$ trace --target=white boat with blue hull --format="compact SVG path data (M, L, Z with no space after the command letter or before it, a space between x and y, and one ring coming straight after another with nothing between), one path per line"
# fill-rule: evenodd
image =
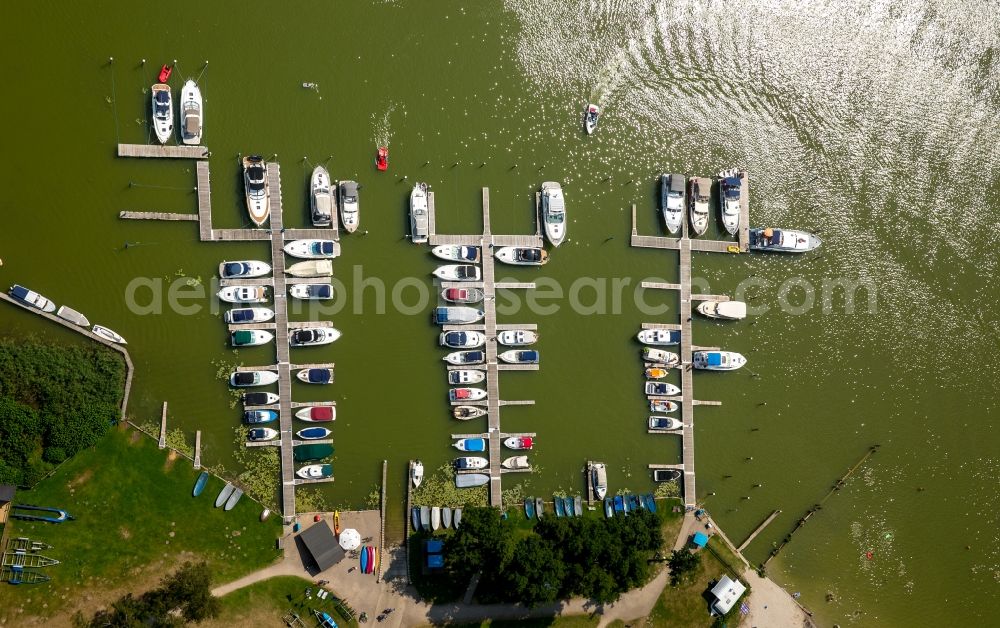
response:
M449 307L439 307L434 309L433 316L433 321L437 324L441 325L452 324L468 324L475 323L483 319L485 312L471 307L459 306L453 306Z
M230 385L236 387L246 387L261 386L273 384L278 381L278 374L272 371L257 370L259 371L242 371L234 372L230 378Z
M333 240L315 239L307 239L288 242L283 248L284 252L290 256L302 259L332 259L338 257L340 253L340 245Z
M439 339L439 344L443 347L458 349L473 349L484 345L486 340L485 334L477 331L452 331L450 332L441 332Z
M299 381L309 384L331 384L334 380L334 370L330 368L311 368L307 369L302 369L297 372L296 376Z
M458 351L447 354L443 359L450 364L458 366L472 364L481 364L485 362L485 352L478 350L471 351Z
M158 140L161 144L165 144L171 137L173 132L173 107L170 87L166 84L160 83L152 85L151 94L152 120L155 134Z
M252 307L250 308L234 308L224 313L224 321L229 324L252 323L257 323L270 321L274 318L275 313L271 308Z
M681 332L678 330L656 329L641 330L637 335L637 339L643 344L655 346L666 346L679 344L681 340Z
M35 292L15 283L9 290L10 296L24 304L38 309L47 313L53 313L56 309L55 304L50 300Z
M804 253L818 248L821 244L821 239L811 233L803 231L774 228L755 228L749 230L749 249L755 251L793 253Z
M670 383L650 381L645 382L645 394L651 396L662 396L669 397L679 395L681 391L679 387Z
M481 271L479 267L469 264L454 264L441 266L433 271L433 275L439 279L446 281L481 281Z
M219 266L219 275L221 279L236 278L252 278L264 276L271 272L271 266L263 261L253 260L242 260L238 261L224 261Z
M481 254L479 247L458 245L442 245L433 248L431 252L435 256L442 260L476 264L480 262Z
M539 352L534 350L511 350L498 354L499 361L512 364L539 364L540 359Z
M692 353L692 364L694 368L699 369L706 370L727 371L736 370L742 367L746 364L746 359L741 353L726 351L696 351Z
M294 298L305 300L329 300L334 298L332 284L291 284L289 287L289 294Z

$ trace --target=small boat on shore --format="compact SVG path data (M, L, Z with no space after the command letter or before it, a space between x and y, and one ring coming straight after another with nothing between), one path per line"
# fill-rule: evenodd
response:
M417 182L411 192L410 199L410 211L411 241L416 244L422 244L428 241L429 228L428 227L428 206L427 187L426 183Z
M512 364L539 364L540 357L538 351L534 350L511 350L498 354L499 361Z
M118 333L106 327L96 324L91 328L91 332L111 342L124 345L127 344L126 340Z
M487 415L487 410L481 407L464 405L453 407L452 413L453 417L459 420L468 420L481 417Z
M283 248L284 252L290 256L302 259L332 259L338 257L340 253L340 248L339 244L332 240L318 239L306 239L302 240L297 240L286 243Z
M348 233L354 233L360 225L359 198L359 187L357 182L348 180L341 182L339 187L340 209L341 220L344 228Z
M603 463L594 463L591 470L592 476L592 483L595 497L600 500L604 499L607 491L607 480L606 465Z
M421 531L420 518L420 507L414 506L411 510L411 523L415 531Z
M279 416L278 412L274 410L247 410L243 414L244 423L251 425L267 423L272 422L277 420Z
M588 135L592 134L596 128L601 112L601 108L595 104L588 104L585 110L584 123L585 129Z
M244 406L269 405L273 405L278 403L280 398L277 394L266 392L249 392L242 395L241 399Z
M482 452L486 451L487 445L486 439L480 438L463 438L458 440L452 445L457 449L461 451L474 452Z
M452 523L452 511L450 507L443 507L441 513L442 511L442 526L446 529L450 528Z
M462 387L458 388L449 389L449 401L453 403L483 400L487 397L487 392L483 389L467 387Z
M523 502L524 506L525 515L527 519L531 519L535 517L535 513L534 498L530 497L526 497Z
M230 381L230 385L236 387L247 387L269 385L278 382L278 374L272 371L262 370L257 370L253 371L238 371L231 374Z
M730 235L735 235L739 227L741 191L741 181L736 170L720 172L720 210L723 226Z
M257 227L261 226L268 220L270 212L267 165L262 156L256 155L252 155L242 158L244 172L244 184L247 210L251 220Z
M387 171L388 147L378 147L377 150L376 160L376 164L377 170L382 171Z
M250 308L234 308L224 313L224 321L229 324L252 323L258 323L270 321L274 318L275 312L269 308L252 307Z
M561 517L565 516L565 512L564 503L560 496L553 496L553 504L555 513L557 517Z
M294 298L302 300L328 300L333 299L333 288L332 284L291 284L289 287L289 294Z
M87 318L81 313L65 305L59 307L56 313L58 317L82 327L89 327L92 325Z
M448 354L442 359L450 364L458 366L473 364L481 364L485 362L485 352L478 350L472 351L457 351Z
M453 526L456 530L460 526L462 518L462 508L454 508L453 519L454 519Z
M619 513L625 514L627 508L626 503L624 497L620 495L617 495L613 497L614 509L616 515Z
M335 535L339 536L341 532L340 513L340 510L335 510L333 515L334 533Z
M573 498L569 496L563 496L562 500L565 516L570 517L574 516Z
M334 380L334 370L329 368L311 368L307 369L302 369L297 372L296 376L299 381L309 384L331 384Z
M206 485L209 478L209 473L205 471L202 471L197 479L192 492L192 497L197 497L201 495Z
M332 276L332 262L328 260L308 260L293 264L285 269L285 273L294 277L303 278L326 277Z
M475 246L453 245L442 245L433 248L431 252L435 256L440 259L447 261L453 261L463 263L479 263L481 259L481 252L480 248Z
M535 499L535 512L538 519L542 519L544 515L544 501L540 496Z
M711 190L711 180L704 177L694 177L689 180L691 188L689 199L691 228L697 236L703 235L707 230L709 218L709 210Z
M670 413L676 411L681 407L677 402L663 399L655 399L650 401L650 412Z
M747 307L745 302L737 301L725 301L721 302L711 301L706 301L699 304L696 309L698 313L710 318L729 320L740 320L745 318L747 313Z
M158 83L151 86L151 96L152 122L155 135L160 143L164 144L171 138L173 130L173 109L171 93L171 89L168 84Z
M189 79L183 84L180 97L181 138L184 145L197 145L201 143L203 132L203 100L199 87L194 81Z
M469 324L476 323L484 318L486 312L467 306L447 306L435 308L432 314L432 321L436 324L440 325Z
M603 498L604 513L606 518L612 518L614 515L614 511L613 500L609 497Z
M475 331L451 331L449 332L442 332L439 336L439 346L456 349L473 349L484 345L486 341L485 333Z
M296 432L296 435L303 440L314 440L325 439L332 433L330 429L321 427L311 427L302 429Z
M651 382L645 382L644 390L646 395L665 396L674 396L679 395L681 391L679 387L671 383L655 382L649 381Z
M681 330L657 329L644 329L637 333L637 338L642 344L657 346L666 346L679 344L681 340Z
M532 437L524 436L512 436L504 439L503 444L508 448L514 450L530 450L533 448L534 440Z
M273 440L279 436L279 432L272 428L254 428L249 430L248 435L248 439L253 442Z
M329 173L324 166L320 165L313 169L310 179L310 214L312 225L316 227L327 227L332 225L334 204L333 190Z
M229 498L235 489L235 487L231 482L227 482L223 489L219 493L215 502L215 507L217 508L223 506Z
M680 364L680 356L676 353L671 352L664 350L647 347L642 347L642 358L647 362L659 365L665 368L673 367Z
M531 266L541 266L547 263L549 259L548 254L544 249L538 248L502 247L495 252L495 257L501 262L512 265Z
M579 494L573 498L574 504L574 513L576 517L583 517L582 498Z
M223 301L231 303L263 303L268 300L266 287L262 286L229 286L221 289L217 294L218 298Z
M295 416L300 420L312 422L327 422L336 420L336 407L323 405L321 406L308 406L297 409Z
M536 331L528 330L505 330L497 333L497 342L502 345L513 347L517 347L528 346L537 342L539 336Z
M667 431L682 430L683 424L679 420L671 417L651 416L648 419L648 427L650 430Z
M421 526L423 530L430 530L430 508L427 506L420 506L420 520Z
M486 474L476 473L470 473L468 474L459 474L455 476L455 483L457 488L470 488L484 485L490 482L490 476Z
M746 364L746 358L740 353L728 351L696 351L692 353L692 364L695 369L722 371L729 371L738 369Z
M661 174L661 210L666 228L670 234L676 234L680 232L683 225L686 188L686 178L680 174Z
M52 301L35 292L17 284L15 284L8 290L11 297L28 306L36 308L47 313L52 313L56 311L56 306Z
M441 291L441 296L443 300L453 303L460 304L472 304L481 302L484 298L484 293L482 289L476 287L464 288L456 288L446 288Z
M453 462L453 465L456 470L479 470L485 468L489 465L488 459L483 457L468 456L456 458Z
M297 470L296 474L299 478L306 479L321 479L328 478L333 476L333 469L331 464L311 464L303 467Z
M507 458L501 462L501 467L508 469L527 469L531 467L528 461L528 456L524 455L519 455L517 456L512 456Z
M448 371L448 383L452 385L476 384L482 382L485 378L485 374L483 371L463 369Z
M235 348L264 345L274 340L274 335L269 331L253 329L242 329L231 333L231 346Z
M553 247L558 247L566 237L566 216L563 192L559 183L555 182L544 182L541 187L542 218L546 236Z
M446 281L454 281L458 282L465 281L481 281L481 269L477 266L469 264L454 264L439 266L433 271L433 275L439 279Z
M815 249L821 245L821 239L809 232L774 228L755 228L749 230L749 249L755 251L793 253L804 253Z
M424 466L420 460L415 460L412 464L410 470L410 478L413 484L414 488L419 488L424 476Z
M317 327L305 327L296 329L289 334L289 341L290 345L295 347L310 346L315 346L329 344L335 341L341 336L341 332L335 328Z

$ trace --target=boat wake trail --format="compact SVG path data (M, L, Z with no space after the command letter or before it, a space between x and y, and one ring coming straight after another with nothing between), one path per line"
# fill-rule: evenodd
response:
M384 147L388 147L392 138L391 117L395 110L396 106L393 102L379 117L374 113L371 114L373 131L373 141L376 146Z

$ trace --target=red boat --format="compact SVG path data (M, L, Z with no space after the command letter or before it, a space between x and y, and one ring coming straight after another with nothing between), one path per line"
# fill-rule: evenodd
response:
M387 147L379 147L377 151L376 166L379 171L387 171L387 165L388 151Z
M158 83L165 83L168 81L174 67L164 64L161 68L158 78Z

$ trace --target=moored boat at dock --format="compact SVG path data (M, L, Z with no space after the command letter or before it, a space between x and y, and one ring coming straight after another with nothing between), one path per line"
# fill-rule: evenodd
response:
M459 420L468 420L481 417L487 415L487 410L481 407L464 405L460 405L453 408L452 413L453 417Z
M278 420L278 412L274 410L247 410L249 411L244 411L243 416L244 423L251 425L256 424L260 424L272 422Z
M680 407L680 404L674 401L663 399L650 400L650 411L653 412L669 413L677 411Z
M294 347L315 346L329 344L337 340L341 336L341 332L335 328L319 327L305 327L293 330L288 337L290 345Z
M729 371L738 369L746 364L746 358L740 353L728 351L696 351L692 353L692 364L695 369L723 371Z
M334 370L329 368L309 368L299 370L296 375L297 379L303 383L312 384L331 384L334 380Z
M96 324L92 328L92 333L101 337L111 342L124 345L127 344L126 340L118 333L106 327Z
M690 221L691 227L695 234L699 236L704 234L707 230L710 214L709 209L711 194L711 180L705 177L694 177L689 180L690 186L689 206L690 208Z
M456 458L453 462L453 465L456 470L477 470L485 468L489 465L488 459L483 457L468 456Z
M483 301L484 297L484 293L482 289L476 287L460 288L451 287L453 288L446 288L441 291L441 296L443 300L453 303L460 304L474 304Z
M65 305L59 307L56 313L58 317L82 327L89 327L92 325L87 318L81 313Z
M637 339L643 344L655 346L666 346L679 344L681 340L681 330L655 329L646 329L640 331L637 335Z
M485 362L485 352L477 350L471 351L458 351L447 354L443 359L450 364L458 366L469 364L481 364Z
M203 132L203 99L199 88L195 81L188 79L182 87L180 99L181 138L184 145L197 145L201 143Z
M270 332L265 330L251 329L241 329L231 333L231 346L235 348L264 345L274 340L274 335Z
M262 286L229 286L221 289L217 294L218 298L223 301L231 303L263 303L268 300L266 287Z
M271 266L263 261L253 260L242 260L238 261L225 261L219 264L219 277L223 279L234 278L254 278L264 276L271 272Z
M311 422L328 422L336 420L336 406L331 406L324 405L320 406L308 406L298 409L295 414L296 419Z
M457 449L461 451L474 452L482 452L487 450L487 443L486 439L480 438L463 438L458 440L452 445Z
M278 403L280 398L277 394L266 392L249 392L243 394L241 398L242 403L246 406L263 405L273 405Z
M347 180L340 183L339 188L339 192L341 221L345 230L349 233L353 233L358 229L360 222L359 185L354 181Z
M431 250L432 254L440 259L447 261L453 261L463 263L479 263L481 259L481 252L480 248L475 246L453 245L441 245L435 247Z
M501 467L514 470L519 469L527 469L531 467L528 461L528 456L524 455L519 455L517 456L512 456L505 459L501 462Z
M285 273L294 277L303 278L328 277L332 275L332 261L324 259L322 260L310 260L295 263L285 269Z
M508 247L502 247L495 252L495 257L500 261L511 265L534 266L541 266L547 263L549 259L548 254L544 249L538 248Z
M534 444L534 440L532 437L524 436L511 436L503 440L503 445L508 448L514 450L531 450Z
M729 320L740 320L745 318L747 313L747 306L745 302L739 301L704 301L697 306L696 311L704 316L711 318Z
M20 302L28 306L36 308L44 312L49 313L55 312L56 308L55 304L50 300L43 296L18 284L14 284L9 290L10 296Z
M454 402L463 402L483 400L487 397L487 391L479 388L465 387L461 387L457 388L449 389L449 401Z
M329 300L334 298L332 284L314 284L289 284L289 291L290 296L301 300Z
M455 476L455 483L457 488L468 488L485 485L490 482L490 475L479 473L468 473L466 474L459 474Z
M419 488L424 476L424 466L420 460L414 460L410 468L410 478L413 484L414 488Z
M454 281L458 282L469 281L481 281L482 277L481 273L481 269L477 266L469 264L454 264L440 266L433 271L433 275L439 279L446 281Z
M173 107L170 86L164 83L156 83L151 88L151 104L153 129L158 141L163 145L171 138L173 131Z
M733 169L720 172L720 210L722 222L725 229L730 235L735 235L739 227L741 192L742 181L737 170Z
M485 312L468 306L447 306L435 308L433 312L433 322L439 325L462 324L468 324L475 323L483 319Z
M271 308L255 307L249 308L235 308L228 311L224 312L224 321L229 324L254 323L266 322L272 320L276 314Z
M299 478L306 479L321 479L333 477L333 469L331 464L314 464L305 466L297 470L296 474Z
M683 426L680 420L671 417L651 416L648 419L648 426L650 430L673 431L681 429Z
M503 346L517 347L528 346L537 342L539 336L537 332L532 330L505 330L497 333L497 342Z
M429 232L428 223L428 208L427 183L417 182L411 192L410 199L410 211L411 241L416 244L427 243Z
M251 155L243 158L242 163L244 171L244 182L247 210L252 222L258 227L263 225L268 220L270 212L270 203L268 185L268 176L266 163L260 155Z
M680 364L680 356L676 353L649 347L643 347L641 353L644 360L648 362L669 368Z
M681 174L665 174L661 174L661 210L666 228L670 234L676 234L680 232L683 226L686 189L687 179Z
M296 432L297 437L303 440L314 440L325 439L332 433L330 429L322 427L312 427L308 428L304 428Z
M448 371L448 383L452 385L477 384L482 382L485 378L485 372L477 370L460 369Z
M313 227L327 227L332 224L334 203L333 197L334 193L329 173L325 167L319 165L313 169L310 179L310 216Z
M673 384L653 381L647 381L644 386L645 394L653 396L665 396L667 397L679 395L681 391L680 388Z
M288 242L284 245L283 249L285 253L293 257L304 259L332 259L338 257L340 253L340 248L339 244L332 240L318 239L305 239Z
M749 249L755 251L794 253L803 253L814 250L821 245L821 239L811 233L803 231L774 228L755 228L749 230Z
M498 354L499 361L512 364L539 364L540 357L538 351L532 350L511 350Z
M268 441L275 439L279 436L279 432L272 428L253 428L248 431L248 439L253 442Z
M272 371L260 370L254 371L238 371L231 374L230 381L230 385L236 387L248 387L269 385L278 382L278 374Z
M596 499L601 500L605 498L607 491L607 478L606 465L603 463L594 463L590 471L592 475L591 482Z
M544 182L541 187L542 219L546 236L552 246L557 247L563 242L566 236L566 213L563 192L559 183L555 182Z

